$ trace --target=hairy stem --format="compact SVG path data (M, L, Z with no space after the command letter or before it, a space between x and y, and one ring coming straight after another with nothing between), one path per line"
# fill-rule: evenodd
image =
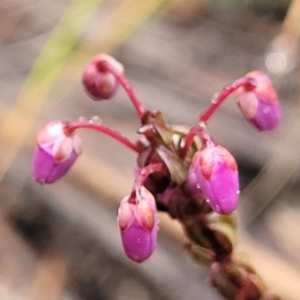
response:
M226 85L218 95L212 99L211 104L204 113L201 114L198 118L198 123L202 123L206 124L215 112L228 96L241 87L243 87L247 90L252 90L256 85L255 80L252 79L254 78L243 77L239 79L228 85Z
M104 67L105 65L106 70L114 75L119 83L120 83L129 97L140 119L144 115L146 111L147 111L138 97L135 92L133 88L123 73L122 73L117 70L110 64L105 61L101 62L101 63Z
M123 136L121 133L106 126L101 124L99 124L83 121L77 121L69 123L68 123L65 128L65 132L71 133L76 130L79 129L90 129L104 134L112 138L121 144L139 154L141 150L139 145L130 141L127 137Z

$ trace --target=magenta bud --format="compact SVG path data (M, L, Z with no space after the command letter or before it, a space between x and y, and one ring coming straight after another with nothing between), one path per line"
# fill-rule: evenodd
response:
M97 100L111 99L114 95L119 85L119 84L114 74L110 73L103 62L110 64L117 72L123 73L124 69L122 64L115 59L109 55L105 54L99 54L92 60L85 70L82 77L82 82L87 92L92 99Z
M32 169L33 175L37 182L42 183L42 184L47 183L49 184L54 182L65 175L81 153L81 140L78 135L70 132L70 134L64 131L66 123L61 121L55 121L48 124L39 131L37 138L37 146L34 153Z
M190 168L194 171L195 179L198 183L201 189L203 195L207 200L212 209L216 212L222 214L229 214L235 210L238 204L239 198L239 187L237 165L235 160L228 150L219 145L214 145L210 140L204 148L196 152L193 158L192 164Z
M248 90L244 87L239 88L235 93L238 105L242 113L247 120L255 126L258 130L263 131L271 130L275 128L279 124L281 117L281 109L277 94L274 88L270 79L263 73L259 71L252 71L245 76L254 80L255 88Z
M184 185L186 190L190 193L195 196L203 196L203 194L201 190L201 187L198 181L198 176L196 175L194 165L191 165L190 169L189 167L187 178Z
M127 196L121 202L118 212L118 224L120 229L123 247L127 257L136 262L142 262L151 256L156 246L158 228L157 223L157 214L155 201L153 196L149 191L144 188L142 188L140 196L133 199Z

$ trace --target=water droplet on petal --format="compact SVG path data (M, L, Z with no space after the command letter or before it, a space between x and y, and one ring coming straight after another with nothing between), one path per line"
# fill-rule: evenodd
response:
M270 112L271 108L269 107L265 107L263 110L264 114L268 114Z
M201 189L201 185L198 183L197 182L196 187L197 189Z
M237 190L236 193L237 194L239 195L241 192L240 190Z

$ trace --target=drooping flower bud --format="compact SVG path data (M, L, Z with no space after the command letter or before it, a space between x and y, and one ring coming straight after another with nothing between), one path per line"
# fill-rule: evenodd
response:
M109 99L113 97L119 85L119 84L115 76L111 73L103 65L103 61L109 64L120 73L123 73L124 69L122 64L115 59L109 55L105 54L99 54L91 61L85 70L82 77L82 82L87 92L92 99L97 100Z
M187 191L191 194L195 196L203 196L203 194L201 190L200 184L198 181L198 177L195 172L194 165L191 165L191 166L189 169L186 181L184 186Z
M205 147L195 153L191 167L194 170L195 178L199 184L203 195L207 200L212 209L216 212L222 214L229 214L234 211L238 204L239 196L239 187L237 165L235 160L228 150L221 146L213 144L213 142L208 141Z
M141 191L141 195L136 195L139 193L134 193L135 197L134 199L128 196L122 200L118 211L118 223L121 233L123 247L127 257L136 262L142 262L151 256L156 246L157 234L158 229L157 222L157 215L155 201L153 196L149 191L142 187Z
M81 148L81 140L78 135L73 133L67 134L64 130L66 123L61 121L56 121L49 123L39 131L37 138L37 146L34 153L32 169L33 175L37 182L42 183L42 184L47 183L49 184L54 182L66 174L82 151Z
M254 79L255 87L252 89L248 90L244 87L239 88L235 93L238 105L242 113L246 119L250 121L255 127L261 131L265 131L274 129L279 123L281 118L281 108L279 103L277 94L274 88L270 79L263 73L259 71L252 71L245 76L248 78Z

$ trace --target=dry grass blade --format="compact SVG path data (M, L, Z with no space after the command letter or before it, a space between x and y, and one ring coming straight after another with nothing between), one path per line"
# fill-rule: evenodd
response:
M48 254L44 254L39 263L35 279L33 282L31 289L31 294L28 300L41 300L39 299L48 300L59 300L65 283L66 272L67 262L61 258L54 255Z

